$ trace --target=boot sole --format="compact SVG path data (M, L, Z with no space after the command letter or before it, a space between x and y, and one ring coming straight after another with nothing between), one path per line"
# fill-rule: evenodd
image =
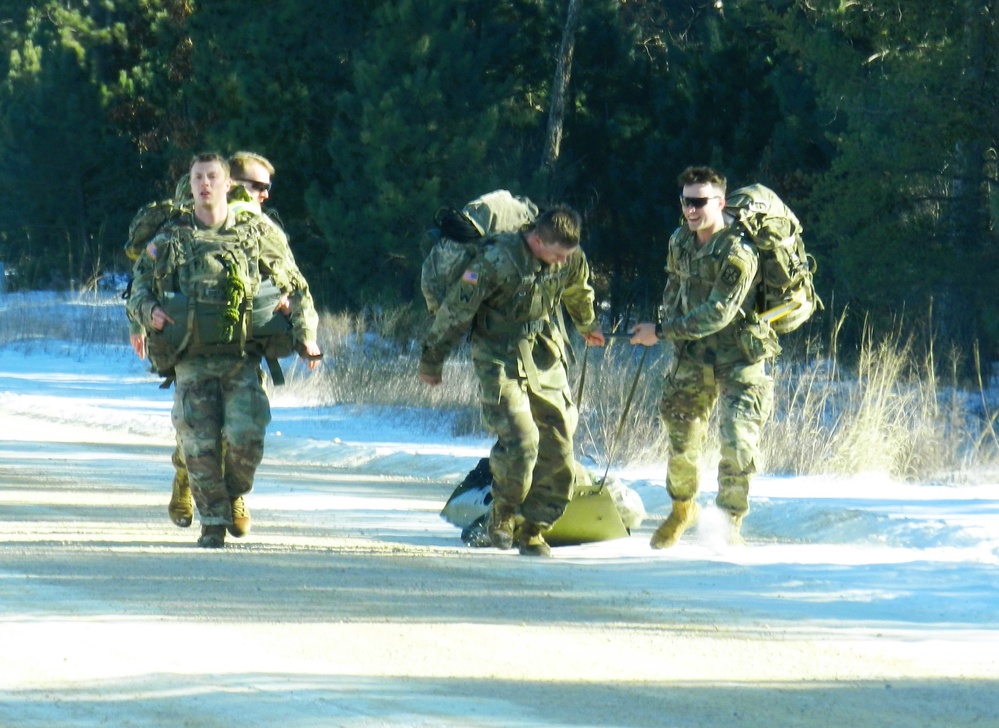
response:
M170 513L169 514L171 521L177 526L183 528L190 527L193 521L193 512L189 515Z
M499 533L490 533L489 535L490 541L494 547L503 550L508 550L512 548L513 544L513 536L504 532Z
M520 555L534 557L552 557L551 548L546 546L525 546L519 547L519 551Z

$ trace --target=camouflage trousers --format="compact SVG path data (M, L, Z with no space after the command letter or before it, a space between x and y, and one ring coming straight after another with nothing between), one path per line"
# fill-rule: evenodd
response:
M263 457L265 432L271 416L268 399L262 385L258 358L217 357L193 357L181 361L176 367L176 386L172 418L178 436L194 499L203 525L226 525L232 523L231 501L251 490L255 472Z
M171 461L175 469L174 480L182 487L189 487L189 479L179 435L178 433L175 448L171 456ZM223 441L223 458L225 450L225 441Z
M717 505L733 514L743 515L749 512L748 498L751 476L757 471L762 430L773 409L774 385L766 370L767 360L751 364L708 365L688 359L681 359L674 373L666 377L659 409L669 435L669 460L667 470L667 487L673 499L687 500L697 495L700 478L700 462L708 432L708 425L712 411L718 406L720 453Z
M574 480L573 438L579 415L572 399L564 366L559 360L550 368L538 371L538 391L532 391L525 379L509 376L504 365L495 361L475 361L475 369L480 387L480 401L483 423L497 438L490 454L490 468L493 476L492 495L497 503L519 508L525 520L547 527L561 516L570 499Z

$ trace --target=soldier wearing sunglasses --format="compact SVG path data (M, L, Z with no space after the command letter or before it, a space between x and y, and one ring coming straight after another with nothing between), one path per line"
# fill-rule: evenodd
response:
M308 284L298 267L283 229L266 213L265 218L272 223L283 246L271 251L261 250L261 257L268 263L285 271L290 283L291 290L289 296L282 298L281 312L291 317L296 340L302 342L302 348L310 369L314 369L318 364L321 353L316 341L318 318ZM253 152L238 151L229 160L233 187L242 186L249 198L250 203L259 206L269 199L272 186L273 165L264 157ZM230 193L230 204L238 204L239 192Z
M690 167L680 175L680 207L685 222L670 237L666 269L668 278L663 297L661 324L641 323L632 330L631 344L650 346L664 340L674 346L673 362L665 377L659 408L669 434L668 488L673 510L651 538L652 548L670 548L698 518L699 466L711 413L717 406L721 452L716 503L728 516L730 543L742 543L740 524L749 510L748 496L751 477L757 470L762 429L772 410L774 386L766 365L780 349L770 324L746 316L756 308L759 262L757 250L739 234L725 210L726 178L709 167Z
M229 159L233 185L242 185L253 200L261 206L269 199L274 168L270 162L262 156L253 152L241 151L236 153Z

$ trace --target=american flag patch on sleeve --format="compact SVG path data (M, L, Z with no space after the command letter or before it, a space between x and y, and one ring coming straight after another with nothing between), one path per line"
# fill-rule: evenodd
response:
M155 243L151 242L146 246L146 252L151 259L156 259L157 251L157 247Z
M466 283L473 284L477 284L479 275L474 271L470 270L466 270L462 276L461 280Z

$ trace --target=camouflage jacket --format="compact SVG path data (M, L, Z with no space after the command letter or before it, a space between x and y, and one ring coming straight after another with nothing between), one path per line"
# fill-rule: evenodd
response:
M662 336L667 339L691 342L684 347L686 356L722 364L764 358L755 350L765 346L770 355L779 349L776 338L769 326L756 322L754 310L758 286L759 257L757 250L730 226L719 231L705 244L698 243L696 235L684 225L676 230L670 238L666 270L668 277L663 296ZM752 342L753 337L761 340L758 346ZM747 326L753 329L747 335Z
M159 296L162 290L175 290L174 271L176 267L177 245L183 233L189 232L196 236L202 228L192 213L187 213L167 222L146 246L134 264L132 288L127 303L128 316L147 330L151 328L151 311L160 304ZM226 220L214 235L239 239L253 239L257 248L258 281L271 278L282 292L290 291L289 274L279 253L282 243L275 232L275 226L265 220L265 216L247 211L238 212L230 208Z
M295 341L316 341L318 317L307 282L298 268L283 230L255 203L244 200L230 201L227 221L223 225L222 232L238 225L256 225L260 248L259 254L261 280L271 278L280 292L287 294L291 302L290 320ZM148 311L142 319L142 304L136 300L140 280L154 279L155 255L158 248L182 227L197 228L192 212L186 210L164 224L137 257L133 270L133 280L126 309L130 323L130 333L139 333L148 326ZM147 306L150 313L154 304Z
M291 321L296 342L315 341L317 337L318 317L308 283L298 267L286 235L281 226L254 202L230 202L230 208L236 211L243 209L259 214L269 226L272 234L262 237L261 248L261 261L263 266L270 270L280 271L280 279L276 278L275 282L280 290L289 295L292 310Z
M460 279L450 287L431 329L424 339L419 372L430 375L440 375L445 358L471 328L472 354L474 359L502 362L511 376L525 376L519 347L522 340L527 340L533 353L533 364L540 368L550 366L553 359L565 359L565 342L555 319L555 310L564 303L577 329L582 333L590 333L598 328L593 307L594 292L589 283L589 267L583 250L577 250L564 264L546 265L532 254L520 232L499 234L472 261Z

